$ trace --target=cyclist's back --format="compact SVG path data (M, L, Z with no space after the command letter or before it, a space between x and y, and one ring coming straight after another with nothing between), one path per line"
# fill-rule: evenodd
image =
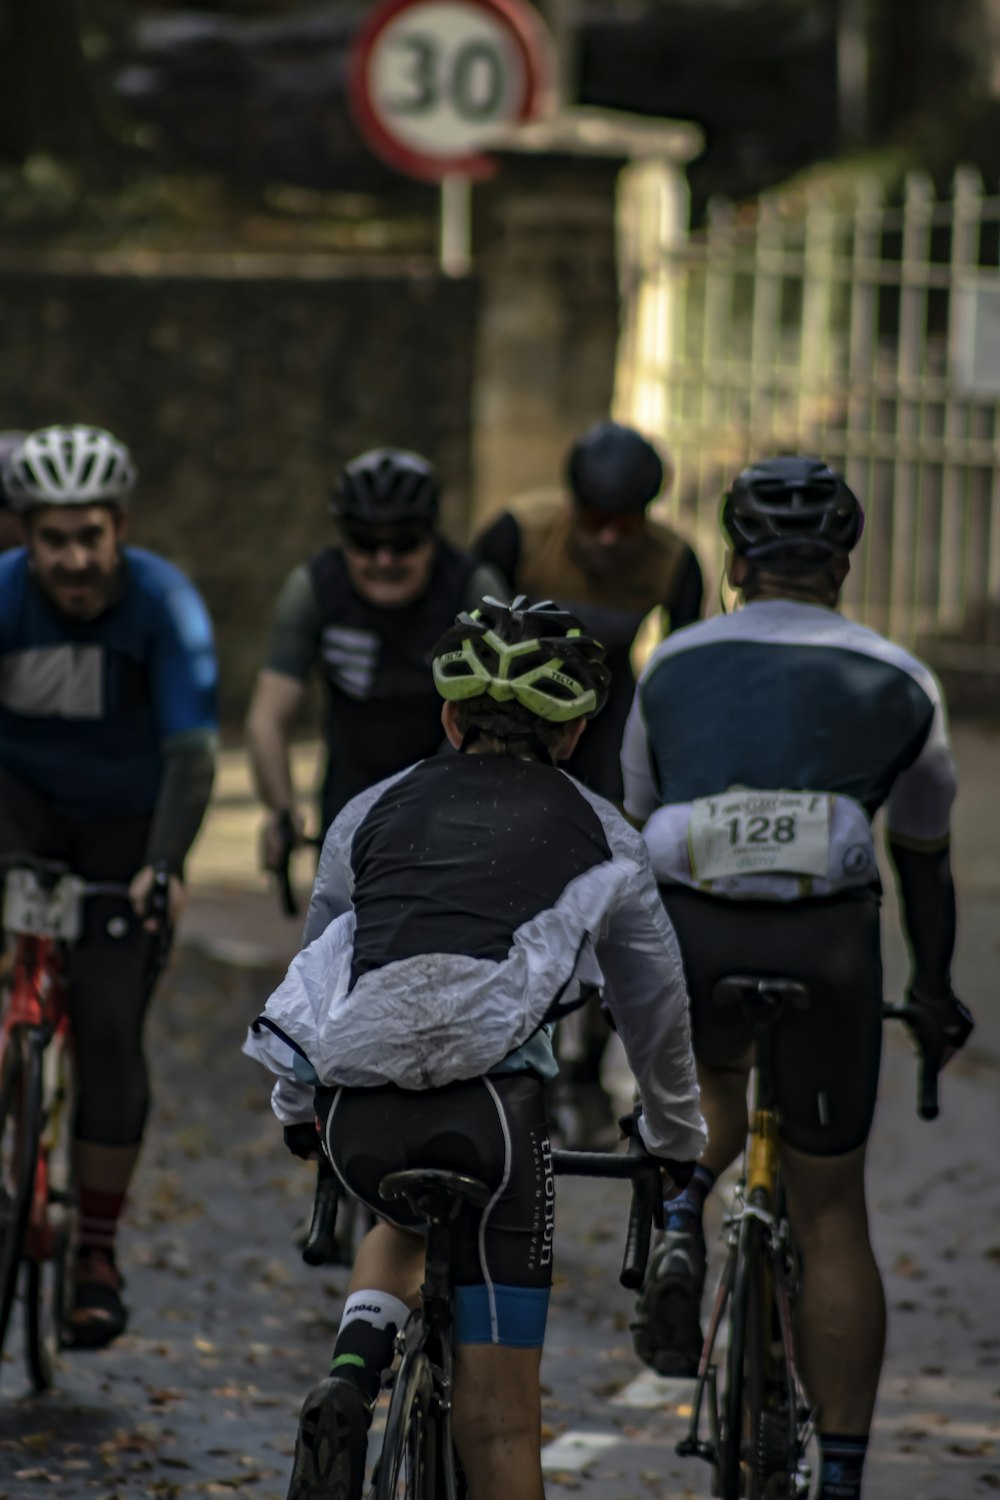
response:
M929 669L900 647L820 604L775 598L750 601L737 611L686 628L657 647L646 666L622 752L628 812L643 819L663 804L685 804L735 787L826 792L852 799L870 819L888 799L891 831L926 843L946 837L955 781L939 688ZM855 885L858 873L871 879L874 869L868 862L861 870L841 872ZM684 881L686 872L680 867L667 873Z
M706 1194L743 1146L752 1032L741 1010L716 1003L718 982L733 975L788 976L808 987L811 1007L784 1013L773 1041L774 1082L790 1215L803 1256L799 1356L810 1399L819 1408L822 1500L857 1498L882 1355L885 1299L866 1230L864 1149L874 1114L881 1053L882 988L878 876L870 819L885 804L890 851L897 871L914 966L911 1000L943 1035L959 1037L964 1017L949 988L956 915L948 849L955 778L939 688L926 667L899 647L837 613L840 592L863 527L862 507L842 479L816 459L787 457L760 462L737 477L723 504L723 526L730 543L729 578L745 602L736 613L692 626L656 648L640 682L622 748L627 810L647 820L644 834L684 959L709 1144L686 1192L670 1206L665 1237L653 1257L634 1326L639 1356L665 1373L693 1373L700 1346L698 1307L706 1266L701 1214Z
M319 1500L336 1464L347 1500L360 1497L366 1420L422 1272L418 1222L406 1205L386 1208L377 1191L384 1175L416 1165L465 1171L491 1190L487 1208L474 1216L454 1266L455 1432L472 1497L541 1496L538 1369L552 1275L553 1187L544 1084L555 1073L548 1023L602 986L638 1079L645 1109L638 1127L648 1150L690 1162L704 1140L690 1054L683 970L641 839L613 807L557 770L608 695L604 651L570 614L520 598L508 607L490 599L458 620L434 651L433 672L454 757L427 760L353 799L334 821L324 845L302 951L252 1030L244 1049L279 1076L272 1102L292 1150L315 1150L318 1114L326 1150L344 1184L383 1218L359 1250L329 1379L315 1388L303 1406L289 1500Z

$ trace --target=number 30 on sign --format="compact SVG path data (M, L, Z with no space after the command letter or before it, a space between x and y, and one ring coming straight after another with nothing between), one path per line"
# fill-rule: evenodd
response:
M483 175L491 165L481 152L501 128L529 118L539 111L550 69L546 34L536 12L519 0L387 0L371 14L358 35L351 60L351 101L355 117L371 147L393 165L412 176L434 181L456 172L471 176Z

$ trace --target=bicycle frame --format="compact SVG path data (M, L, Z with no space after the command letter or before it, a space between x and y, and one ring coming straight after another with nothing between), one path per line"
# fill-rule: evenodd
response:
M54 1251L55 1229L50 1220L49 1157L62 1122L60 1115L61 1098L62 1054L70 1044L67 986L64 959L57 939L16 933L10 999L0 1026L0 1056L16 1026L40 1032L43 1051L42 1074L43 1123L23 1255L32 1260L46 1260Z
M714 1349L723 1318L735 1290L740 1249L749 1220L757 1224L753 1244L759 1242L761 1261L760 1309L766 1319L776 1311L782 1358L776 1363L770 1340L763 1340L766 1369L774 1371L778 1362L785 1396L787 1452L795 1459L795 1471L789 1475L792 1496L808 1495L809 1470L803 1458L815 1418L805 1404L795 1362L791 1312L794 1254L781 1196L779 1120L773 1104L770 1020L758 1020L754 1027L753 1098L742 1174L732 1210L723 1223L728 1233L726 1259L719 1280L700 1358L688 1432L675 1449L680 1456L698 1456L718 1467L724 1458ZM707 1393L709 1404L709 1440L700 1438L701 1415Z

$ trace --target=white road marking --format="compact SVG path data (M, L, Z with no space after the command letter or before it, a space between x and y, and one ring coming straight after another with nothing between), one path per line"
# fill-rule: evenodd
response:
M681 1405L690 1404L695 1388L695 1380L687 1378L664 1378L649 1370L645 1370L611 1398L611 1405L642 1409L676 1408Z
M605 1451L622 1443L625 1439L619 1434L580 1432L569 1431L542 1448L542 1473L580 1472Z

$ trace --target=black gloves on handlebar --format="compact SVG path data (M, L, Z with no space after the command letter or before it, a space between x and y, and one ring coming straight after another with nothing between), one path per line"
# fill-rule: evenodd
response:
M307 1160L317 1155L320 1150L320 1139L315 1123L311 1121L287 1125L282 1129L285 1146L294 1156Z
M662 1166L678 1189L684 1189L690 1181L697 1163L693 1161L681 1162L665 1158L653 1158L661 1162ZM623 1136L636 1141L645 1148L638 1126L638 1120L642 1113L642 1106L640 1103L629 1113L619 1119L618 1124Z
M908 992L906 1022L920 1049L929 1059L940 1064L941 1060L964 1047L974 1027L974 1023L968 1008L952 993L945 997L934 998L923 995L912 987Z

